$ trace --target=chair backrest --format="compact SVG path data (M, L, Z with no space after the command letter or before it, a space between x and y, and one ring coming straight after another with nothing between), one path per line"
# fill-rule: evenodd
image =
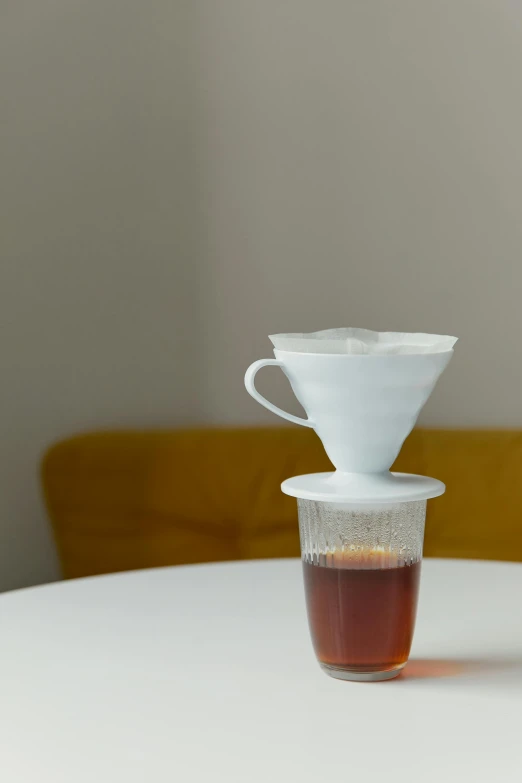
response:
M332 469L319 440L312 431L298 428L259 428L134 432L110 432L81 435L56 444L45 455L42 465L43 487L65 578L154 566L249 558L297 556L299 552L296 502L279 491L280 482L291 475ZM395 469L437 477L447 484L446 496L429 502L424 552L428 556L485 558L522 561L522 431L452 431L416 429L406 441Z

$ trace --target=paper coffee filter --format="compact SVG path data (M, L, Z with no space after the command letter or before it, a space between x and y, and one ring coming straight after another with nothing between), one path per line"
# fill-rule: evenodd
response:
M277 350L292 352L331 354L345 354L362 355L367 354L382 355L405 354L425 354L445 352L452 349L458 338L452 336L421 333L410 333L380 332L364 329L347 327L331 329L309 333L295 333L271 335L270 339Z

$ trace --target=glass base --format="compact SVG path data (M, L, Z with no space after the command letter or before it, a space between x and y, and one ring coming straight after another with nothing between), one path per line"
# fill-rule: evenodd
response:
M385 681L397 677L404 668L405 664L399 666L389 670L381 671L357 671L339 668L320 662L321 669L330 677L346 681L365 682L374 682Z

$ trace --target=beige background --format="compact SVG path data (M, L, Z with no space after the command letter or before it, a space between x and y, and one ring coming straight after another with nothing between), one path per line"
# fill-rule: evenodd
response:
M66 434L95 427L166 425L201 421L242 423L274 421L243 392L242 375L250 360L270 354L267 333L345 325L455 333L461 338L456 356L423 415L426 423L455 425L522 425L520 360L522 204L522 11L515 0L364 1L318 0L8 0L2 4L0 32L1 154L0 310L1 314L0 589L54 579L58 573L34 474L39 456L49 442ZM295 410L283 380L267 369L261 388Z

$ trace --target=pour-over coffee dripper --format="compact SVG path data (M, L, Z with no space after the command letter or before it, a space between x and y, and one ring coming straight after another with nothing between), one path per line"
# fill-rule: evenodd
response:
M258 360L247 371L244 384L251 395L271 411L293 422L315 428L336 471L293 477L283 482L282 491L298 499L301 545L310 627L319 663L328 674L342 679L369 680L388 679L399 674L407 660L412 639L424 529L426 500L446 491L443 482L420 475L393 473L389 470L451 356L456 338L437 335L398 335L357 330L331 330L323 334L274 336L273 341L293 350L274 349L275 359ZM265 365L281 366L308 417L304 419L284 412L260 395L254 384L255 374Z

